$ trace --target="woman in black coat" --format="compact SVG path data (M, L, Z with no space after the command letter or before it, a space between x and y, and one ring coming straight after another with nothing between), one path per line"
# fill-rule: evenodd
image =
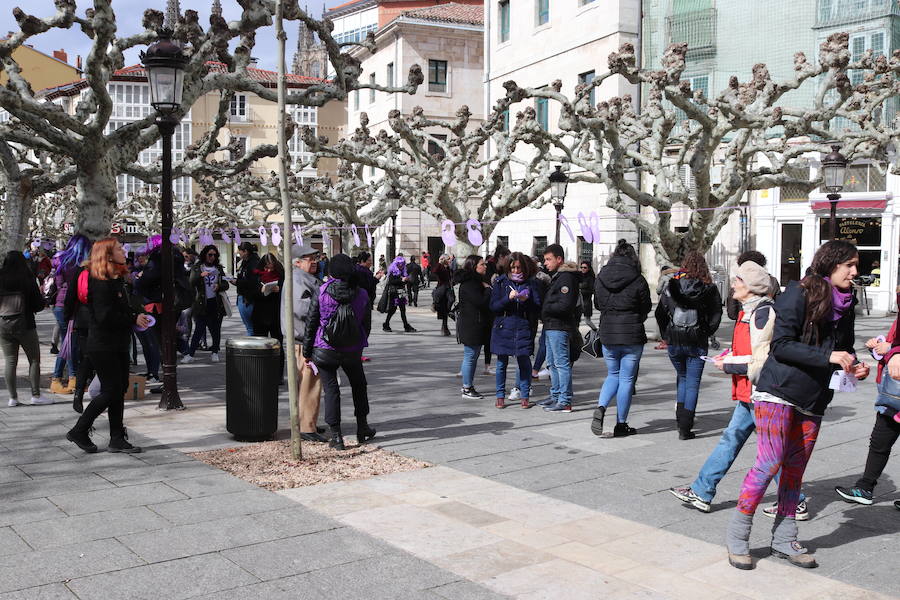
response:
M581 282L579 285L579 292L581 296L583 307L583 315L588 325L593 329L594 326L591 320L592 314L592 300L594 293L595 281L596 277L589 260L582 260L579 265L579 271L581 275Z
M44 308L43 296L23 254L17 251L9 251L0 266L0 347L5 357L5 370L4 375L9 396L8 406L13 407L18 405L16 385L16 371L20 348L24 351L29 363L29 379L31 386L31 404L52 404L53 401L42 396L40 392L40 349L34 314Z
M431 269L431 273L435 275L436 283L435 289L432 292L433 307L438 319L441 321L441 335L449 337L451 334L448 324L448 318L450 309L454 301L452 297L452 289L450 281L450 272L447 266L449 263L449 255L441 255Z
M101 385L101 391L84 410L74 427L67 433L66 438L88 453L97 453L97 447L90 438L89 431L97 417L107 410L110 430L109 452L139 453L142 449L129 444L123 422L124 406L124 397L128 387L129 375L129 355L132 327L147 328L150 323L149 316L135 312L129 303L124 281L128 273L125 261L125 252L116 238L107 238L94 243L92 247L89 266L88 299L90 322L87 343L87 354L95 369Z
M660 299L655 314L660 333L668 346L667 351L677 374L676 417L680 440L694 439L695 435L692 431L700 384L705 364L702 358L707 355L710 337L718 330L722 315L722 300L718 289L712 282L705 258L699 252L693 251L687 254L682 264L682 269L670 279Z
M462 397L466 399L480 399L484 397L474 388L474 376L479 355L486 340L486 325L491 319L489 304L492 287L484 279L486 268L485 262L479 255L470 255L466 260L462 269L455 274L452 285L458 286L457 298L458 310L456 318L457 341L464 346L464 354L461 368L463 384Z
M620 239L611 257L596 277L594 292L594 305L600 313L600 337L608 373L599 394L598 407L595 411L591 427L593 434L608 437L621 437L636 433L635 429L628 426L627 419L633 393L633 385L647 338L644 327L644 322L651 309L651 302L649 286L642 274L637 255L632 245ZM614 397L617 405L617 421L612 433L603 434L603 421L606 409Z

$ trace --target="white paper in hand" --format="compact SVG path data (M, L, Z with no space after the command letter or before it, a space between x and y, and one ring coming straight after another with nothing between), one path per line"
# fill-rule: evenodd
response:
M857 388L857 381L854 376L842 370L833 372L829 386L830 389L840 392L855 392Z

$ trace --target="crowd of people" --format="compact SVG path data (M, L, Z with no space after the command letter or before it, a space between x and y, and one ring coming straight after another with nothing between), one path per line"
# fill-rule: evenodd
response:
M674 373L674 428L680 441L692 440L703 373L708 363L730 376L734 412L718 443L691 484L671 488L672 495L687 505L709 513L718 485L753 432L757 432L757 457L745 478L725 536L730 564L739 569L754 568L748 549L752 520L771 480L777 481L777 502L761 511L773 519L772 554L802 568L816 567L816 561L798 541L797 522L810 517L801 482L835 391L851 390L869 375L870 367L856 356L853 281L857 276L859 253L851 243L833 240L820 246L805 277L781 288L758 251L741 253L728 297L723 299L701 254L689 251L678 268L664 268L656 287L659 300L653 312L650 289L634 247L622 239L596 275L589 262L567 262L562 246L550 244L539 258L499 246L491 256L398 256L374 272L370 253L327 257L309 245L292 247L294 349L299 389L301 438L344 450L339 369L350 385L358 442L365 443L377 434L368 422L369 402L364 366L374 310L386 315L381 330L392 333L391 318L399 311L404 333L417 333L407 320L407 306L418 306L421 290L435 283L430 302L443 336L451 336L451 319L462 351L460 371L462 399L482 400L474 381L482 353L486 372L493 374L495 408L541 406L546 412L564 414L573 411L573 365L584 352L602 358L607 369L590 422L591 433L606 439L638 434L628 419L647 336L645 324L652 311ZM66 437L88 453L98 451L90 436L92 424L105 410L109 415L111 452L141 452L129 442L123 420L125 394L137 340L143 350L149 383L159 387L162 261L160 236L151 237L145 250L132 258L114 237L93 242L76 235L46 264L30 261L20 252L8 252L0 266L0 335L10 407L19 404L15 374L20 347L28 358L32 405L52 403L40 392L40 353L34 313L51 306L59 332L58 354L51 380L51 392L73 395L73 407L80 415ZM287 357L281 322L285 268L272 253L260 256L252 242L239 245L240 263L234 278L227 275L216 246L176 249L176 298L181 363L192 363L204 342L213 363L219 360L222 319L231 311L227 291L236 288L236 306L247 333L280 340L283 364ZM856 482L834 489L843 500L868 506L900 432L900 344L896 324L884 335L865 344L878 364L875 422L864 473ZM735 321L730 349L710 357L711 343L723 317L723 309ZM548 396L535 399L535 382L546 373L550 381ZM82 405L86 387L93 376L100 383L87 406ZM511 357L515 363L514 386L506 387ZM321 404L327 429L317 427ZM586 322L590 332L583 338L580 326Z

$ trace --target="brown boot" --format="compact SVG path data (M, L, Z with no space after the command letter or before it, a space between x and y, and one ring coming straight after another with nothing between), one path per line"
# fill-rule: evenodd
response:
M496 400L495 407L498 409L503 409L506 407L505 402L505 398L497 398Z
M54 394L67 394L68 392L66 386L62 382L60 378L55 378L54 376L51 380L49 391Z
M65 388L65 393L69 394L74 393L76 386L76 377L70 376L68 379L68 383Z
M521 400L521 408L524 409L528 409L532 407L533 405L528 398L524 398L522 399Z

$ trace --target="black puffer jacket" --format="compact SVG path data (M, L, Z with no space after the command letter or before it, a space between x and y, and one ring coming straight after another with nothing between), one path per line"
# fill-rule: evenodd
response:
M829 389L830 378L837 367L829 363L831 351L846 351L854 354L855 326L855 297L852 306L839 321L834 322L829 319L818 327L818 340L804 341L803 331L806 318L806 305L805 290L793 280L775 302L776 317L769 355L761 370L757 387L759 391L769 393L813 414L822 415L833 397L833 390Z
M644 323L652 307L649 287L636 264L624 257L614 255L596 276L594 292L594 306L601 313L599 327L601 340L604 345L628 345L643 344L647 342Z
M582 280L576 264L572 262L564 262L552 276L551 281L545 294L542 306L541 316L544 326L544 330L558 330L571 331L576 328L581 317L581 310L577 309L580 296L579 285Z
M655 315L661 336L671 346L699 348L705 352L708 348L708 337L718 329L722 315L722 298L716 286L696 279L686 277L680 273L670 280L658 304ZM672 325L672 319L677 307L688 310L697 310L696 326L687 328Z
M460 270L454 275L453 285L459 285L457 301L458 305L458 312L456 321L457 337L458 342L464 345L473 346L483 345L487 342L490 323L492 319L489 304L491 293L491 288L484 285L482 277L474 271Z

